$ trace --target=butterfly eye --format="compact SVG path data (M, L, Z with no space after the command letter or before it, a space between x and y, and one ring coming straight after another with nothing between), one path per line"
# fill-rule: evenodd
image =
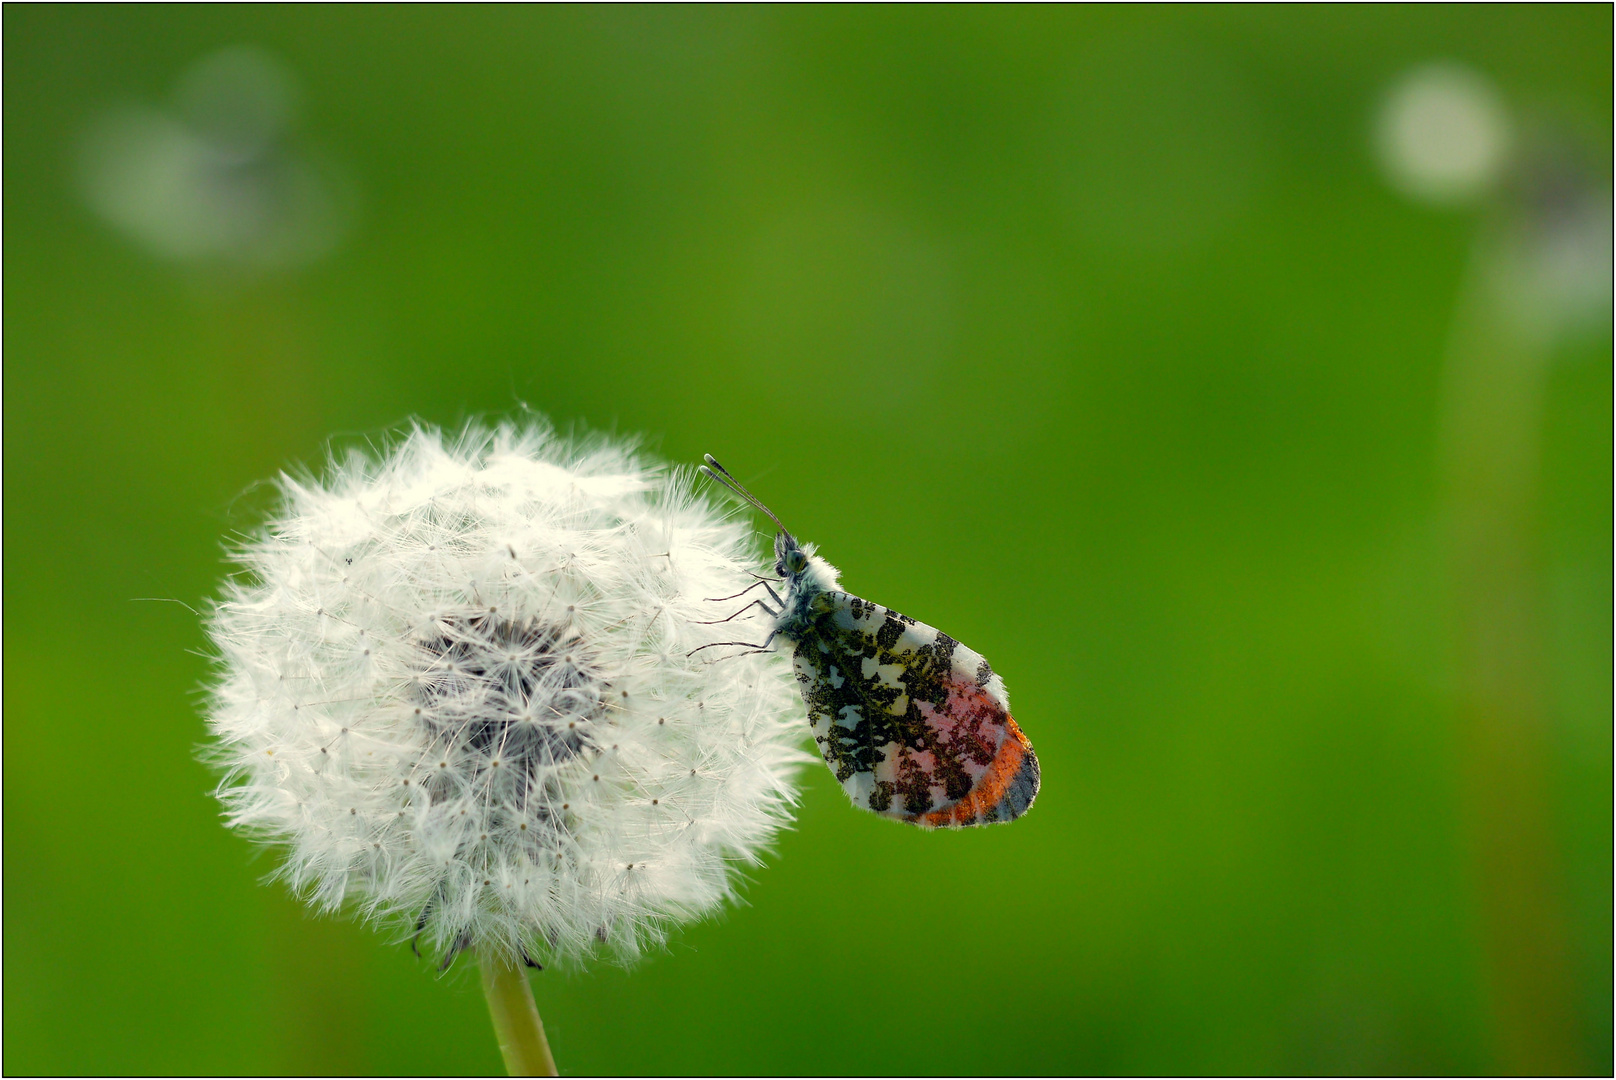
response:
M786 571L792 574L798 574L805 570L808 564L807 556L799 549L793 549L787 552L783 560L783 565Z

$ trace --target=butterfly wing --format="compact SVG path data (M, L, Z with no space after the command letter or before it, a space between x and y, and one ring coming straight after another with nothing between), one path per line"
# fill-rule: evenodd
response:
M794 635L794 665L818 749L852 801L879 814L927 827L972 825L1013 820L1030 808L1039 786L1039 765L1030 743L1011 716L1003 682L983 657L930 626L844 592L828 591L813 597L808 623Z

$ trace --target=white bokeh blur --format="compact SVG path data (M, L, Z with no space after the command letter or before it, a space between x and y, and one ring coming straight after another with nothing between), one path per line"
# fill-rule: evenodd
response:
M1613 281L1611 189L1591 166L1594 152L1563 116L1522 114L1512 109L1495 83L1479 72L1446 61L1421 64L1394 81L1384 97L1375 123L1374 148L1387 182L1415 202L1445 209L1486 208L1489 224L1478 267L1498 315L1517 333L1542 346L1589 332L1603 332L1610 324Z
M341 239L351 215L351 198L338 170L311 150L297 135L298 87L291 72L269 53L252 46L234 46L202 58L180 75L169 109L131 102L110 107L90 123L79 144L78 180L84 198L101 217L148 252L167 261L196 265L231 265L245 269L274 270L303 266L329 253Z
M1419 66L1394 83L1381 108L1376 131L1376 152L1389 180L1409 197L1434 204L1459 204L1474 201L1494 187L1506 166L1512 138L1509 116L1494 85L1480 74L1452 63L1440 62Z

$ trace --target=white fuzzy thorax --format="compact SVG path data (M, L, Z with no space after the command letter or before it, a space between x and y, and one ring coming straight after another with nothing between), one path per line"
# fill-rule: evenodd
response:
M813 593L836 591L840 589L839 578L839 571L816 553L815 545L810 543L803 546L803 550L808 557L808 565L802 576L802 587Z
M709 912L731 895L735 864L752 864L790 815L803 721L784 657L695 647L753 634L755 621L702 626L746 602L712 603L752 585L753 532L674 478L607 442L571 443L534 427L503 427L450 438L418 428L380 455L353 452L322 480L282 478L283 502L270 523L236 552L245 573L227 585L208 622L220 659L209 715L228 823L285 851L279 874L322 909L350 905L425 941L447 958L465 947L546 962L578 962L604 945L625 959L662 940L670 924Z

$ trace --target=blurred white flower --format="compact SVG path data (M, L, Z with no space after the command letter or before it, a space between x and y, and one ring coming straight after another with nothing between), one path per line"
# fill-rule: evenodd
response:
M1535 348L1610 326L1612 194L1594 165L1599 155L1579 126L1551 111L1516 119L1494 83L1482 74L1450 62L1427 62L1405 73L1389 87L1376 121L1375 148L1387 180L1409 198L1435 207L1481 207L1488 212L1474 262L1489 304L1505 326Z
M649 467L610 441L567 441L534 427L473 428L453 439L419 427L379 457L354 451L323 480L282 478L283 505L267 527L239 548L243 579L228 583L208 622L221 664L209 714L229 824L286 849L279 875L321 909L345 904L428 942L448 962L467 947L513 962L579 961L606 945L624 960L663 940L669 924L710 912L731 895L735 863L752 863L790 815L804 724L783 657L750 654L715 661L695 647L735 635L706 622L728 613L709 601L752 585L752 531L692 492L686 477Z
M1391 182L1413 199L1439 204L1465 203L1486 194L1498 181L1508 162L1512 134L1509 116L1497 91L1488 79L1458 64L1435 62L1411 70L1393 86L1384 101L1377 121L1376 148L1382 166Z
M222 262L263 269L300 265L322 256L335 245L345 228L348 199L338 171L294 138L298 94L293 76L267 52L240 45L207 56L181 75L173 111L130 103L109 109L91 124L80 143L78 179L86 200L106 221L161 258L190 263Z

